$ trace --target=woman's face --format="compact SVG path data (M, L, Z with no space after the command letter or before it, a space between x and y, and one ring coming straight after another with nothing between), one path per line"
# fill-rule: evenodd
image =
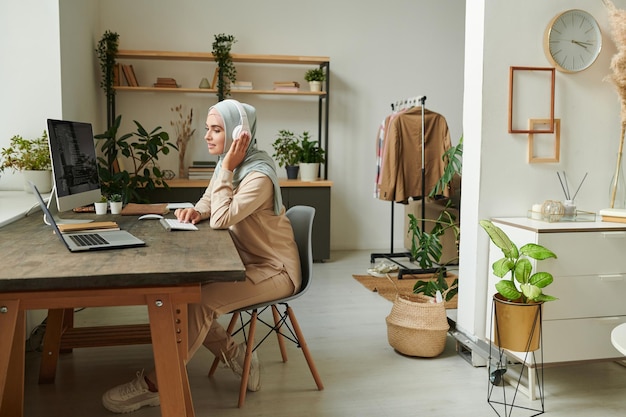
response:
M225 136L224 122L218 111L214 109L211 109L208 114L205 127L206 129L205 139L207 143L208 150L211 155L220 155L224 152Z

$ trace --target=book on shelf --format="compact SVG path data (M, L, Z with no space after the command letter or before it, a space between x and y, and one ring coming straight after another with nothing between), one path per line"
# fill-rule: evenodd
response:
M609 222L626 223L626 217L612 216L606 216L602 215L601 217L603 222Z
M300 87L300 86L299 82L295 81L275 81L274 83L274 87Z
M132 65L125 64L121 64L121 68L125 78L128 86L135 87L139 86L137 80L135 73Z
M179 86L174 78L162 77L158 77L156 83L154 83L155 88L156 87L167 88L178 88Z
M113 85L116 86L120 86L121 84L121 80L120 78L122 70L121 69L121 64L117 62L113 68Z
M274 89L274 91L282 91L297 92L299 91L299 87L291 86L275 86Z
M193 167L202 167L206 166L215 167L217 163L217 161L214 161L211 160L207 161L193 161L192 166Z
M626 223L626 209L612 208L606 208L608 209L603 209L598 212L602 216L602 221L607 222L613 222Z

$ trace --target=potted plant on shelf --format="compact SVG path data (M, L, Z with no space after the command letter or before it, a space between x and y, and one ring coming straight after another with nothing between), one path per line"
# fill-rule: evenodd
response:
M0 172L8 168L13 170L22 172L24 179L24 190L28 192L32 193L32 189L29 185L29 181L34 182L40 192L45 193L50 192L52 186L51 163L47 133L44 129L42 136L32 140L26 139L19 135L11 137L9 146L0 151L1 162L0 167Z
M544 302L556 300L556 298L543 293L543 289L553 282L553 276L548 272L538 272L532 273L533 265L529 258L539 261L557 257L552 251L538 244L528 243L518 248L510 239L502 229L495 225L489 220L480 220L480 225L488 234L493 244L501 250L504 256L492 265L493 274L500 279L495 285L497 293L493 295L494 309L494 343L502 348L520 352L532 351L539 349L539 336L541 332L540 312ZM505 278L509 272L511 277Z
M300 137L300 175L302 181L314 181L318 178L319 167L320 163L325 163L325 151L319 146L318 142L310 140L309 132L305 131Z
M273 155L280 167L285 167L288 179L296 179L298 174L301 150L299 140L293 132L286 130L279 130L278 135L272 145L275 151Z
M232 57L230 53L232 46L236 41L233 35L227 35L222 33L214 36L214 41L212 44L212 54L218 66L217 89L218 100L221 101L230 96L230 85L236 82L237 71L232 60Z
M322 68L315 68L313 69L307 70L304 77L305 81L309 82L310 91L321 91L321 85L322 81L325 81L326 77L325 73Z

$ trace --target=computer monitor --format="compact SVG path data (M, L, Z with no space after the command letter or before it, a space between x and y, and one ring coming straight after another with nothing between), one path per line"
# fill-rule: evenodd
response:
M48 136L52 165L54 185L48 205L56 220L62 222L75 222L75 220L57 218L57 213L72 210L78 207L86 206L99 200L101 195L95 144L91 124L82 122L48 119ZM56 210L53 209L56 203Z

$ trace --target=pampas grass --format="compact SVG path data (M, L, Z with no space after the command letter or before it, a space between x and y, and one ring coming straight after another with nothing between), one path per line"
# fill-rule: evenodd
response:
M611 28L611 36L617 46L618 52L613 56L610 66L612 73L608 78L612 81L616 88L620 101L620 105L621 131L617 162L611 189L610 208L614 207L622 156L626 123L626 11L616 8L614 4L609 0L602 0L608 10L609 23Z

